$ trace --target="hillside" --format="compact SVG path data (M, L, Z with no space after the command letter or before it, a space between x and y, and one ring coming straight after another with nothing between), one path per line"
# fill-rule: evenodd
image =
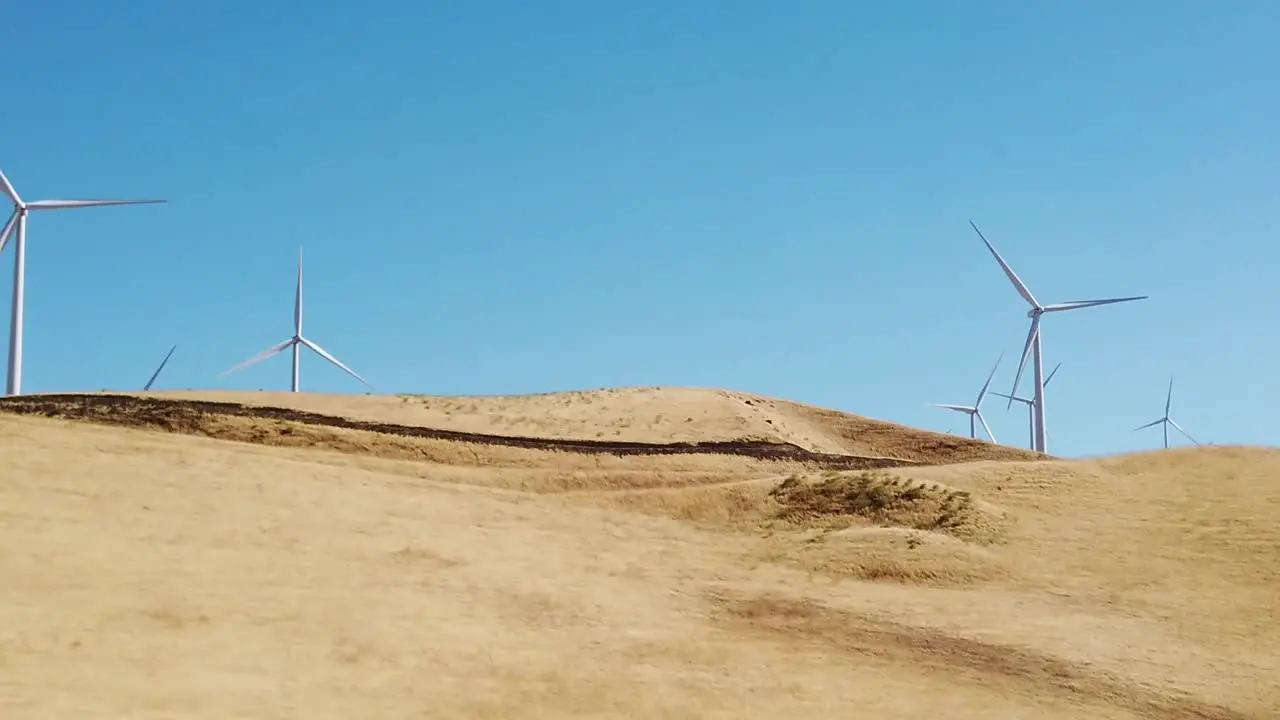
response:
M750 440L791 444L815 453L897 458L917 462L953 461L984 459L1033 459L1041 456L1030 451L915 428L808 405L741 392L718 389L666 387L639 387L512 396L381 396L270 392L177 391L127 394L137 397L204 402L234 403L254 407L274 407L371 422L439 429L450 432L552 439L652 443L720 442Z
M617 406L596 418L551 396L495 399L495 410L397 399L271 396L315 415L271 413L220 393L182 401L117 396L0 399L0 657L0 703L6 718L115 717L694 717L1217 718L1280 717L1280 621L1280 451L1220 446L1086 461L984 459L956 464L990 445L917 431L906 442L883 423L753 396L689 390L678 413L636 389L626 402L651 404L627 428ZM707 437L664 422L696 408ZM613 445L589 444L591 427L619 429ZM523 424L514 413L522 401L545 411Z

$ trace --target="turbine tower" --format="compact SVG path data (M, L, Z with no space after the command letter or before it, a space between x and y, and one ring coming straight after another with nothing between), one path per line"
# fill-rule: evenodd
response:
M1029 420L1029 429L1030 447L1034 450L1035 444L1035 428L1034 401L1023 397L995 392L991 394L1025 404L1028 410ZM1056 367L1051 371L1045 379L1044 384L1046 389L1062 363L1060 361Z
M302 347L306 346L326 360L372 389L371 385L358 374L316 343L303 336L302 271L302 251L300 247L299 253L297 283L295 298L294 320L295 330L293 337L219 374L222 377L269 358L287 349L292 349L292 369L291 392L300 392L300 352Z
M14 203L14 211L0 234L0 252L2 252L11 234L16 230L12 309L6 390L7 395L13 396L21 394L25 284L25 263L28 216L30 211L56 210L123 205L153 204L167 202L159 199L133 200L109 200L99 199L23 201L6 176L0 170L0 190Z
M964 413L969 416L970 432L970 437L976 439L976 423L980 422L991 442L996 443L993 433L980 412L980 406L986 394L991 381L1003 357L1002 353L981 389L973 406L967 406L948 404L940 404L934 403L933 406Z
M1133 429L1135 431L1158 425L1163 425L1163 434L1164 448L1168 449L1169 445L1168 428L1171 425L1195 445L1201 444L1193 438L1170 417L1171 397L1173 382L1173 378L1171 377L1167 393L1165 411L1163 416L1159 419Z
M176 344L171 347L162 362L157 368L144 387L143 391L149 391L169 360L176 348Z
M1029 354L1033 353L1034 394L1033 398L1035 423L1035 450L1047 454L1042 341L1040 330L1041 318L1046 313L1065 311L1146 299L1149 296L1138 296L1097 300L1073 301L1044 306L1037 301L1031 292L980 231L971 219L970 223L1018 292L1031 307L1027 314L1032 321L1010 395L1016 394ZM1012 399L1007 406L1012 407Z

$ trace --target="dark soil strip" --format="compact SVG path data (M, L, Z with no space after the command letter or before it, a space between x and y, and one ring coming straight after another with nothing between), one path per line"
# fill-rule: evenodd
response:
M716 454L750 457L764 460L804 462L831 469L850 470L875 469L927 464L903 459L817 453L789 443L746 440L701 442L657 443L557 439L471 433L359 420L283 408L251 406L236 403L166 399L120 395L49 394L0 398L0 412L127 426L148 426L185 434L202 434L200 419L210 416L235 417L292 422L399 436L535 450L622 456Z

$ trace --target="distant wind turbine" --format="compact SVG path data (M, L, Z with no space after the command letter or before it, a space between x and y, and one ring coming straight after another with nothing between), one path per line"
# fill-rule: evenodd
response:
M165 366L176 349L176 344L171 347L161 363L154 372L144 387L144 391L149 391Z
M1135 431L1158 425L1163 425L1163 434L1164 448L1168 449L1169 445L1168 428L1171 425L1195 445L1201 444L1193 438L1171 418L1170 413L1173 378L1171 377L1167 393L1165 411L1163 417L1133 429Z
M1029 418L1029 427L1030 447L1034 450L1035 444L1035 427L1034 400L1017 396L995 392L993 392L994 395L1025 404L1028 410ZM1060 361L1044 380L1044 387L1046 388L1062 364Z
M933 406L964 413L969 416L970 432L970 437L976 439L976 423L980 422L991 442L996 443L993 433L980 412L980 407L996 370L1001 362L1003 354L1001 354L979 393L973 406L967 406L948 404L933 404Z
M306 346L326 360L372 389L371 385L366 380L319 345L303 336L302 323L303 314L302 291L302 251L300 247L299 254L294 316L295 324L295 332L292 338L276 345L257 355L219 374L219 377L225 376L278 354L292 347L292 369L291 392L300 392L300 352L302 346Z
M1034 351L1033 369L1034 381L1035 450L1047 453L1042 352L1042 342L1040 330L1041 317L1045 313L1057 312L1146 299L1149 296L1137 296L1096 300L1074 301L1044 306L1038 302L1027 287L988 241L971 219L971 225L1021 296L1031 307L1027 314L1032 320L1020 362L1010 394L1015 396L1030 352ZM1012 399L1007 406L1012 407Z
M25 264L28 214L32 211L73 209L91 207L164 203L166 200L150 199L143 200L63 199L24 202L6 176L0 170L0 190L15 204L13 213L0 232L0 252L2 252L10 236L16 227L13 292L6 394L12 396L21 394L25 287Z

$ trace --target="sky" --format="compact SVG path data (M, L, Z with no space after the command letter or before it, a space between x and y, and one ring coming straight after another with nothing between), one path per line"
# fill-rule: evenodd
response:
M1174 377L1173 417L1201 443L1276 444L1280 297L1278 228L1280 3L1125 0L858 3L830 0L652 0L645 2L470 0L277 3L53 0L6 10L6 111L0 114L0 166L26 200L66 197L164 197L166 205L38 213L29 222L24 392L140 389L172 344L179 346L155 389L288 389L288 354L220 379L218 373L290 336L298 247L305 256L305 334L362 374L378 393L501 394L650 385L723 387L811 403L939 431L968 432L967 418L927 403L970 403L1002 353L991 389L1009 393L1029 322L1026 306L967 223L974 221L1043 303L1137 294L1149 300L1048 316L1043 329L1046 370L1063 363L1046 397L1050 453L1079 458L1160 446L1160 429L1130 430L1163 415L1166 387ZM992 396L982 408L999 442L1027 445L1027 411ZM303 390L361 394L368 389L312 354L303 354ZM13 250L0 254L0 330L7 339Z

